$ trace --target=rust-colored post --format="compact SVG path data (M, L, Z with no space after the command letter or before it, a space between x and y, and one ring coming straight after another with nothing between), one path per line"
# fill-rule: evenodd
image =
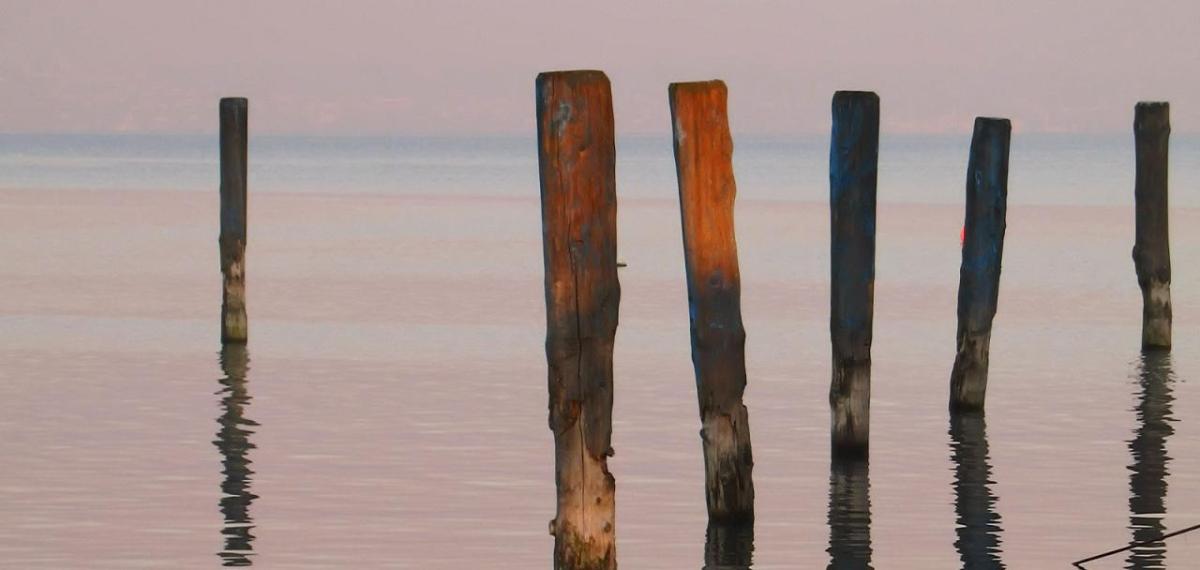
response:
M1133 255L1139 285L1143 298L1142 346L1149 349L1170 349L1172 342L1172 308L1170 292L1171 270L1169 247L1168 214L1168 158L1170 127L1168 102L1141 102L1136 105L1134 122L1136 157L1135 199L1136 203L1136 234Z
M556 455L557 513L549 528L555 537L554 566L555 570L607 570L617 568L615 541L615 481L607 467L607 457L611 456L611 417L613 398L613 352L620 296L617 268L614 120L609 79L600 70L541 73L536 80L536 102L547 317L546 351L549 368L549 424L554 435Z
M832 104L832 129L830 157L831 265L831 305L832 375L830 395L832 452L836 454L866 455L869 437L870 385L875 247L876 196L880 107L879 97L873 92L838 91L834 96Z
M220 229L219 244L223 282L222 323L222 341L226 343L246 343L248 336L248 325L245 303L245 251L247 231L247 159L248 137L248 101L244 98L222 98L219 107L220 133L220 165L221 173L220 196Z
M957 351L950 382L950 408L954 411L977 411L983 409L988 375L990 337L997 304L1006 221L1007 186L1011 124L1007 118L976 118L970 150L966 186L966 208L958 300Z
M736 193L732 162L733 145L727 118L727 87L719 81L670 84L669 93L682 222L693 360L702 426L701 435L705 465L707 505L710 519L727 521L754 519L753 461L747 410L742 401L746 382L744 350L745 336L740 309L740 280L735 239L733 209Z

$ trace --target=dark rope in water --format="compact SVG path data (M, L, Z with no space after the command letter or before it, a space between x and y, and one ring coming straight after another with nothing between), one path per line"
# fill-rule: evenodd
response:
M1200 524L1192 526L1163 535L1155 539L1151 539L1138 542L1132 543L1124 547L1113 550L1074 562L1073 566L1085 570L1083 564L1136 548L1142 546L1153 544L1178 535L1200 529Z

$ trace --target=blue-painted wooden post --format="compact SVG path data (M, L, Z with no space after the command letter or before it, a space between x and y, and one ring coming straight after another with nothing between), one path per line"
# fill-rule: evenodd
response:
M958 301L957 352L950 380L950 408L957 411L982 410L984 406L989 360L989 346L993 320L996 313L1006 221L1007 186L1011 124L1007 118L976 118L970 150L966 186L966 209Z
M868 448L869 432L870 385L875 246L877 170L880 109L878 96L872 92L839 91L833 96L830 162L831 260L831 303L832 377L830 393L831 415L831 442L834 453L866 454Z

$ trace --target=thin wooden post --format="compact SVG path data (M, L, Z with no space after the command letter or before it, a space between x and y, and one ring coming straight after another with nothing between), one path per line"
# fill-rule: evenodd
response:
M733 209L736 193L732 162L733 145L727 118L727 87L720 81L670 84L669 95L682 222L692 350L702 427L700 432L705 460L706 499L710 520L752 520L754 515L753 461L747 410L743 403L746 377L744 350L745 334L740 309L740 279L734 230Z
M606 465L611 454L611 417L613 398L612 359L620 296L617 267L614 121L609 80L600 70L541 73L536 80L536 99L547 315L546 351L549 368L549 423L554 435L556 451L557 516L549 526L555 538L554 567L561 570L616 569L615 526L615 482Z
M1136 234L1133 257L1143 300L1142 346L1151 349L1170 349L1172 342L1171 332L1172 312L1170 289L1171 273L1168 222L1168 158L1170 129L1169 102L1141 102L1136 105L1134 126L1136 153L1136 175L1135 190L1136 212Z
M867 454L869 439L870 383L875 247L876 196L880 108L878 96L872 92L838 91L833 98L830 161L831 249L831 303L832 377L830 394L832 451L837 454Z
M247 231L247 163L248 133L248 101L244 98L222 98L220 102L220 150L221 174L220 197L220 233L219 242L223 283L222 320L222 341L226 343L246 343L248 336L248 325L245 303L245 251Z
M957 352L950 379L950 408L957 411L982 410L984 406L989 360L989 346L993 320L997 306L1006 218L1007 185L1011 124L1007 118L976 118L970 150L966 186L966 209L958 301Z

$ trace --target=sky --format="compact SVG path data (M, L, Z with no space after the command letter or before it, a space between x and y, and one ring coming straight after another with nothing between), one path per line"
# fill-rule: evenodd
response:
M1009 117L1018 132L1129 132L1138 100L1171 100L1174 133L1200 132L1200 1L1108 0L908 1L632 0L328 1L292 0L0 0L0 132L102 132L207 133L217 129L217 100L223 96L249 96L253 133L428 135L521 134L534 131L534 78L540 70L602 68L612 80L617 131L628 134L669 133L667 86L670 82L721 78L729 84L731 125L735 133L800 134L828 132L831 95L838 89L872 89L881 95L883 129L889 133L969 133L975 115Z

